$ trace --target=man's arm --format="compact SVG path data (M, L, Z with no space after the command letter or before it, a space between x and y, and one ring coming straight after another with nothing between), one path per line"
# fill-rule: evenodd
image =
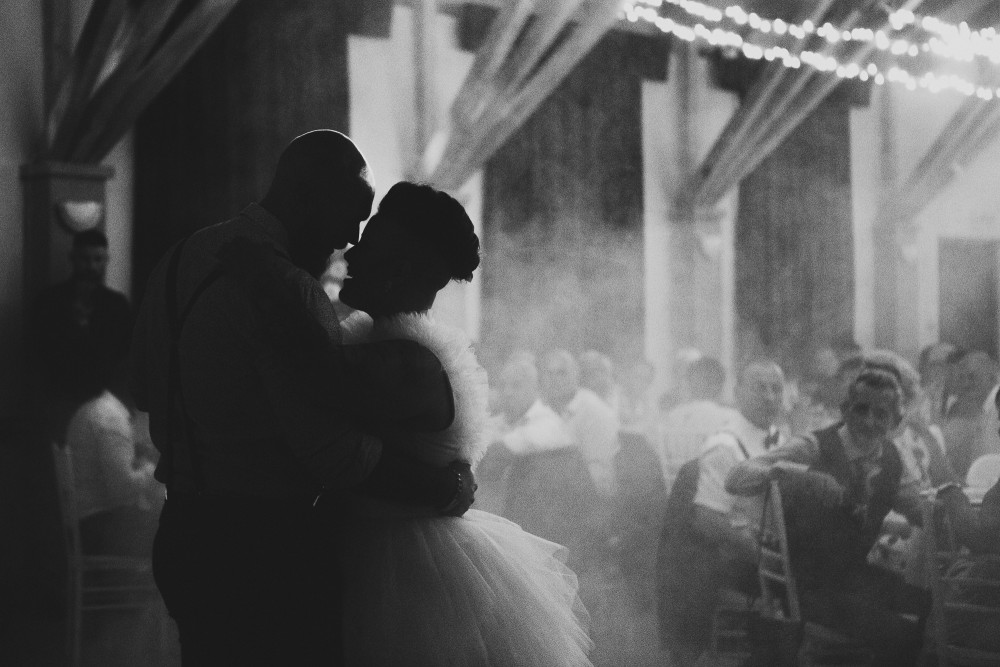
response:
M812 436L799 436L791 439L788 443L770 451L739 463L731 470L725 483L725 489L731 494L745 496L759 495L765 491L771 479L804 475L808 473L808 467L818 460L819 453L818 444Z

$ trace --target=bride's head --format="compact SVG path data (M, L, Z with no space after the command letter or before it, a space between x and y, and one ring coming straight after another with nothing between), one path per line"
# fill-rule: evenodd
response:
M379 204L378 211L368 222L359 242L345 253L348 275L340 292L340 299L344 304L375 317L410 312L421 312L430 308L438 291L451 280L468 281L479 264L479 241L471 221L461 204L448 194L428 186L400 181L392 187Z

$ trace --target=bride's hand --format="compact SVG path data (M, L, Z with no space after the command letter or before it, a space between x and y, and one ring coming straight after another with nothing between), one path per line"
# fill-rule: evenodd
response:
M478 488L469 463L457 460L448 465L448 469L454 476L454 494L450 502L440 510L443 515L457 517L464 515L474 502L475 492Z

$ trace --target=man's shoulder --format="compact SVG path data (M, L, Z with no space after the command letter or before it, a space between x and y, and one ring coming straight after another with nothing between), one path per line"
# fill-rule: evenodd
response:
M610 405L593 391L589 389L581 387L577 391L570 404L571 411L594 411L600 414L606 413L613 416L614 412Z
M561 417L548 405L537 398L529 407L525 413L525 417L528 421L549 420L557 420L561 421Z

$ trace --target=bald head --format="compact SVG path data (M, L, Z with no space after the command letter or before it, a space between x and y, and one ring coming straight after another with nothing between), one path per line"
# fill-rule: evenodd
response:
M736 391L736 399L741 413L752 423L765 430L775 424L779 417L783 407L785 378L781 368L775 362L768 360L760 360L748 364L740 374Z
M326 261L335 249L357 242L360 223L369 217L374 197L374 189L369 167L362 153L348 137L337 131L322 129L305 133L295 138L280 155L270 187L260 204L279 219L289 233L290 255L294 262L314 275L319 275L325 269Z

